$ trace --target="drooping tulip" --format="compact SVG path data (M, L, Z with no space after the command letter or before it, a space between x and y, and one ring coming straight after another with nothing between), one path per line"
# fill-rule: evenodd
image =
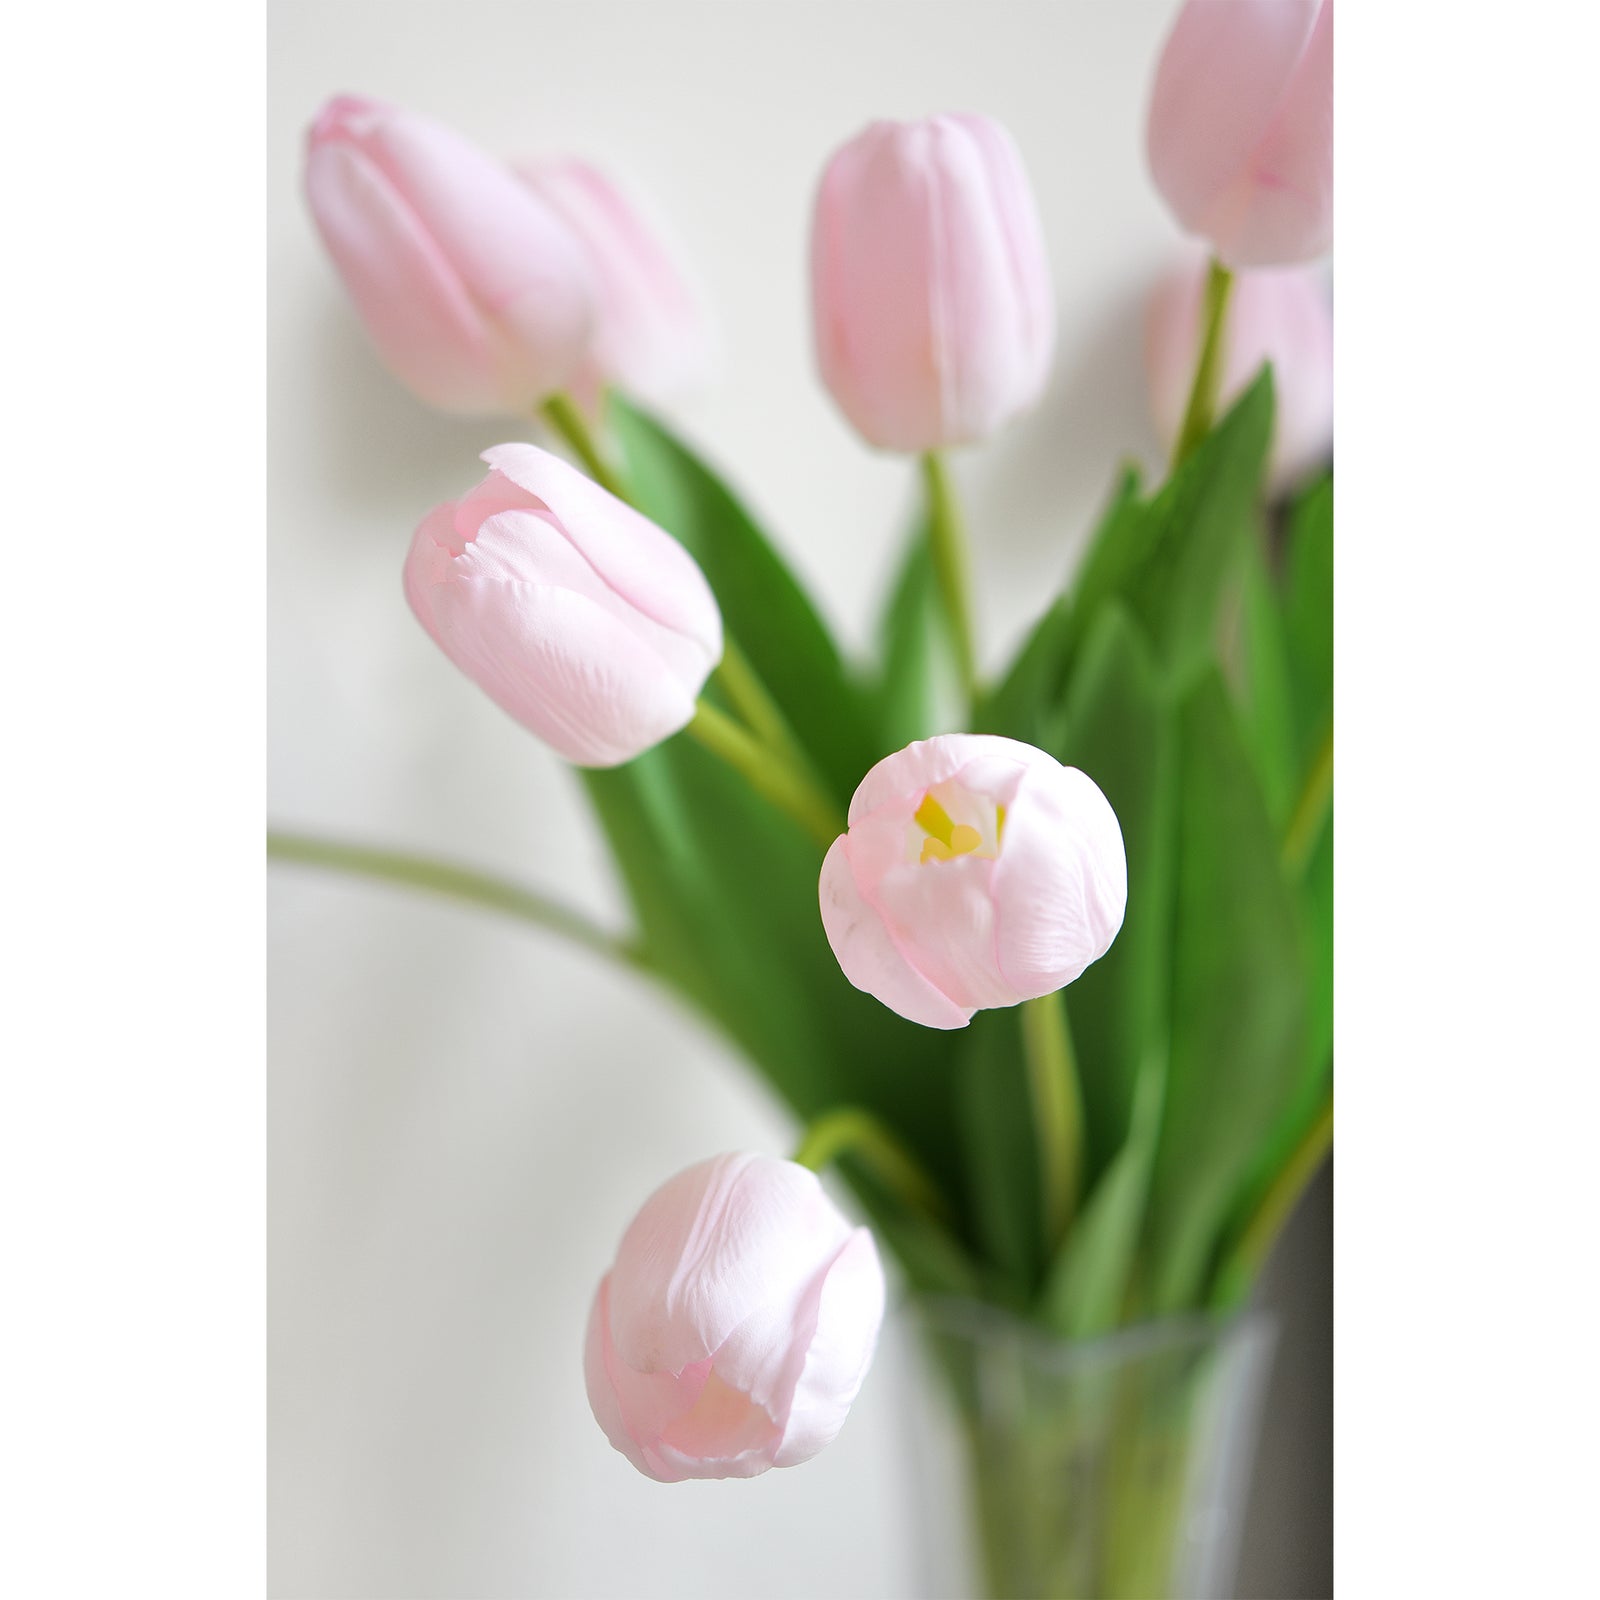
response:
M660 1481L750 1476L810 1459L838 1434L872 1359L884 1311L885 1282L871 1232L850 1226L809 1170L789 1161L753 1154L729 1154L700 1163L672 1178L647 1200L624 1235L614 1265L599 1285L586 1333L585 1374L591 1409L613 1446L642 1472Z
M590 768L624 763L683 727L694 714L696 696L722 652L721 615L696 562L671 536L559 458L532 445L512 443L482 453L491 473L461 500L435 507L417 528L404 568L405 593L416 616L447 656L509 714L572 762Z
M1048 377L1055 339L1054 295L1037 207L1015 143L1000 123L979 115L942 115L907 123L876 121L832 156L817 191L812 226L812 279L815 345L822 379L849 421L869 443L889 451L920 452L981 440L1039 400Z
M562 218L586 249L595 299L596 324L588 355L569 387L591 404L605 384L615 384L634 395L658 404L672 400L706 382L713 362L714 340L710 319L691 272L678 248L612 180L588 163L573 158L546 158L516 164L517 175Z
M977 1010L1008 1006L1055 991L1074 980L1109 948L1122 923L1128 890L1121 828L1106 798L1090 778L1031 745L998 736L953 734L914 743L875 764L858 787L850 805L848 832L837 839L824 859L819 888L822 921L831 947L848 981L911 1021L939 1029L963 1028Z
M1148 122L1148 155L1155 183L1186 232L1206 240L1225 265L1235 269L1298 264L1322 256L1331 248L1333 217L1333 0L1186 0L1163 50L1155 81Z
M1265 361L1273 366L1275 411L1269 482L1274 494L1288 490L1329 457L1333 436L1333 325L1327 286L1318 267L1300 267L1240 273L1233 286L1225 322L1219 405L1225 407L1251 382ZM1145 356L1152 416L1162 443L1169 449L1178 435L1198 360L1201 318L1207 269L1203 255L1165 275L1154 291L1147 312Z
M321 236L382 359L423 401L445 410L469 413L525 413L570 382L587 350L593 318L589 268L581 245L553 210L500 163L454 130L412 113L366 99L341 95L325 105L309 132L304 182L307 199Z

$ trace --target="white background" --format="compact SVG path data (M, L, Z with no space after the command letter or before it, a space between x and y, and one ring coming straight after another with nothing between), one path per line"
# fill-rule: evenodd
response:
M377 365L321 249L298 192L303 129L329 94L358 91L437 115L505 156L571 150L627 177L669 220L698 267L720 323L724 356L718 386L677 414L761 511L847 641L862 646L915 489L908 462L869 453L846 428L812 373L805 268L810 193L826 155L871 118L981 109L1011 127L1035 182L1055 272L1062 328L1053 383L1037 413L959 462L975 537L984 657L998 663L1062 578L1122 455L1154 457L1140 373L1141 298L1181 245L1143 171L1146 88L1171 6L1153 5L277 4L269 12L269 806L276 823L446 854L507 871L619 925L623 908L571 774L444 661L402 604L398 568L422 512L474 483L486 444L537 435L525 420L454 420L427 411ZM659 995L546 937L407 894L276 869L270 896L271 1577L278 1596L915 1594L914 1472L901 1413L904 1346L895 1328L838 1444L810 1466L748 1482L660 1487L637 1476L605 1443L585 1403L578 1352L589 1298L633 1209L672 1171L726 1147L787 1151L796 1131L727 1048Z

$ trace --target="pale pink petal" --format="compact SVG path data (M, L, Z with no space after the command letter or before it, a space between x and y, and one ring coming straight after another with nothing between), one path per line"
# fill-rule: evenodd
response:
M1023 769L1052 759L1043 751L1020 741L993 735L950 734L915 742L879 761L864 777L852 798L848 816L851 825L882 807L909 801L913 811L927 790L955 776L963 767L982 758L1014 762Z
M1106 797L1085 774L1069 767L1054 772L1035 771L1019 789L1006 820L1003 850L994 875L994 946L1000 970L1018 998L1032 998L1068 985L1109 948L1122 924L1127 898L1126 859L1119 825Z
M861 896L843 836L827 852L819 882L820 910L826 936L845 977L857 988L873 996L903 1017L928 1027L946 1029L964 1027L970 1019L972 1009L959 1006L934 986L911 962L896 942L882 916Z
M874 1356L885 1304L885 1280L871 1233L863 1228L855 1232L830 1267L821 1288L814 1329L801 1374L790 1403L787 1423L774 1464L783 1468L805 1461L833 1440L841 1428Z

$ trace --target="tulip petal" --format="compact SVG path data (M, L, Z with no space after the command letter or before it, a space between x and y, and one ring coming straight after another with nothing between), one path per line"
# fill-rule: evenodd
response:
M1058 765L1048 754L1021 741L993 735L950 734L917 741L879 762L866 774L851 800L848 819L851 826L881 808L910 801L913 806L927 790L956 776L964 767L980 759L1012 762L1024 770L1044 762Z
M814 1331L789 1408L788 1419L773 1465L787 1467L807 1460L832 1441L841 1428L874 1356L884 1310L884 1277L870 1230L857 1229L830 1267L820 1289Z
M870 994L901 1016L925 1026L946 1030L967 1026L972 1013L941 992L909 959L879 912L863 897L847 847L848 835L837 839L826 855L819 881L820 910L826 936L844 975L854 987Z

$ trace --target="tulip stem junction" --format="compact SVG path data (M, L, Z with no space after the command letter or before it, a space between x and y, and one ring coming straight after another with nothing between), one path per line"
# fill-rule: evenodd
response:
M1285 830L1282 846L1282 864L1290 881L1299 881L1304 875L1331 808L1333 775L1333 733L1331 723L1315 755Z
M810 771L810 762L783 713L774 700L746 655L734 640L725 634L723 658L715 670L715 677L731 704L757 737L782 754L792 767Z
M1330 1093L1313 1122L1266 1191L1219 1272L1213 1299L1215 1304L1226 1308L1242 1300L1265 1262L1272 1245L1330 1149L1333 1136L1333 1107Z
M543 402L539 408L547 423L569 446L592 478L601 486L618 498L632 503L618 473L599 446L580 408L566 392L557 392Z
M928 504L930 550L944 607L949 622L958 671L969 705L978 699L979 689L971 603L970 562L965 524L949 468L941 453L932 449L921 457Z
M744 726L702 699L685 731L746 778L756 790L799 823L827 849L845 829L845 820L834 804L802 767L794 765L785 752L761 741Z
M1081 1172L1083 1137L1083 1110L1074 1050L1063 996L1060 990L1023 1002L1020 1013L1024 1053L1040 1163L1042 1213L1047 1257L1052 1257L1069 1230L1076 1205Z
M300 834L268 830L267 851L269 859L330 870L414 888L498 912L538 926L608 958L634 968L648 968L643 951L634 941L612 934L588 921L584 916L519 885L445 861Z
M1172 465L1174 469L1183 464L1212 429L1220 391L1226 317L1233 280L1232 272L1213 256L1204 290L1203 333L1195 374L1186 410L1174 449Z
M842 1154L857 1155L879 1180L907 1206L942 1224L948 1222L950 1216L938 1189L914 1157L877 1117L858 1107L841 1107L823 1114L808 1125L791 1160L819 1173Z

